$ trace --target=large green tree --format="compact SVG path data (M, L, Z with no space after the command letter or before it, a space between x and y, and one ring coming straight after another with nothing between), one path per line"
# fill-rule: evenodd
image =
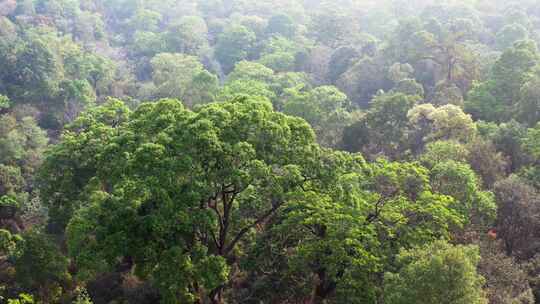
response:
M80 116L71 124L67 126L61 137L62 145L53 146L48 152L39 172L38 178L41 199L49 210L49 229L53 232L62 233L73 213L80 205L84 204L84 199L86 194L83 190L93 177L98 168L97 160L100 152L114 134L117 127L126 121L131 111L120 101L111 99L104 105L92 108Z
M304 118L311 125L315 132L319 143L324 146L331 147L336 147L340 142L343 135L344 128L352 121L350 111L349 113L350 104L346 95L333 86L322 86L306 92L302 92L297 90L291 89L287 92L291 95L284 105L283 112L287 114Z
M407 95L400 93L389 93L376 96L373 100L372 106L360 120L344 130L343 146L346 150L356 152L361 151L368 157L375 157L379 155L383 155L392 159L399 159L403 154L409 148L407 135L409 123L408 114L419 100L418 96Z
M225 73L229 73L234 67L236 63L242 60L247 59L254 45L256 38L254 33L244 26L240 25L232 25L228 27L219 35L215 51L216 58L219 60Z
M385 288L386 294L385 303L397 304L414 303L424 304L432 303L455 304L484 304L488 302L482 289L485 279L478 274L476 268L480 258L478 249L473 246L454 246L441 241L427 246L402 252L397 260L402 266L398 273L387 273L385 277Z
M207 46L208 42L207 38L208 34L208 29L205 20L198 16L187 16L182 18L178 21L170 25L165 37L165 39L168 49L172 51L192 55L199 55Z
M411 109L408 113L410 133L409 135L413 150L417 151L421 150L426 143L439 140L454 140L465 143L473 139L476 134L476 125L471 116L463 112L463 110L457 106L449 104L439 107L435 107L431 104L420 104Z
M428 181L427 169L412 163L392 163L384 161L368 164L358 155L350 155L343 153L333 153L326 156L325 161L330 179L326 180L322 191L310 191L299 193L275 221L275 225L260 236L245 265L248 274L245 284L255 297L277 302L340 303L373 303L380 295L382 271L390 267L400 248L424 244L440 237L448 237L449 228L459 226L463 220L451 207L453 200L446 196L433 193ZM275 288L283 291L275 294Z
M206 70L196 57L177 53L160 53L154 57L151 61L153 71L152 76L153 82L156 87L153 96L159 98L176 98L186 103L186 105L191 107L198 104L213 102L215 94L218 88L218 82L217 77Z
M27 202L30 194L34 188L34 175L37 169L41 164L43 153L48 142L46 134L42 129L38 127L34 119L28 116L18 117L13 114L0 115L0 199L4 196L9 196L14 199L20 204Z
M501 122L510 120L514 114L516 104L518 104L518 109L523 109L530 101L525 100L521 103L518 102L522 93L525 98L530 97L530 94L534 94L530 87L531 84L526 85L532 76L533 69L538 62L538 53L536 45L533 41L527 40L515 42L514 46L504 51L495 63L492 68L491 74L487 81L474 86L465 103L465 107L466 111L472 114L475 119L481 119L487 121L492 121ZM534 111L525 115L535 115Z
M310 188L311 180L317 177L316 161L319 150L312 131L304 121L273 112L270 103L242 98L232 101L205 106L194 112L185 109L178 101L168 100L142 105L115 131L98 122L92 123L92 112L87 115L89 130L102 129L106 135L93 139L92 131L66 134L68 141L59 145L55 150L60 151L78 146L84 149L86 140L104 141L93 146L95 164L91 165L79 181L88 181L78 186L87 189L88 195L81 198L80 205L85 206L71 219L68 229L68 246L71 254L80 268L82 277L94 274L115 264L120 256L133 262L137 276L152 280L162 293L164 301L193 301L197 299L220 303L237 275L237 265L254 234L303 187ZM49 174L59 176L53 165Z

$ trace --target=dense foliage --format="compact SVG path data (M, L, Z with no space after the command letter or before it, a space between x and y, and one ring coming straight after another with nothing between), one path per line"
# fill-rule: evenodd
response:
M460 0L311 1L253 0L0 0L0 302L14 304L53 303L181 303L214 304L232 303L493 304L540 304L540 50L540 5L538 1Z

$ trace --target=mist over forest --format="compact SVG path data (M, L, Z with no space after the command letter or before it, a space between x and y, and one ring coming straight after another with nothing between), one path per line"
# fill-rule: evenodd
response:
M0 0L0 303L17 304L540 304L540 23L540 2L535 0L332 0Z

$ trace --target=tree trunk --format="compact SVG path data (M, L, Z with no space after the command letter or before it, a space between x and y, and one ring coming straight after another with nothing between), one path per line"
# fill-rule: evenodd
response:
M223 291L224 287L223 286L219 286L211 292L209 296L211 304L222 304L224 303L223 296Z
M335 291L336 285L335 283L327 280L326 272L323 268L317 272L317 281L314 288L309 304L321 304L325 303L327 298Z
M448 67L447 82L448 84L452 83L453 79L453 74L454 64L453 57L451 57L449 58Z

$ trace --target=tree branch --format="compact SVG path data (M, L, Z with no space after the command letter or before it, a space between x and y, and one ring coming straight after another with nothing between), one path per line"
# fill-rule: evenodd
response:
M267 211L260 217L257 220L243 228L238 233L230 244L229 244L224 252L224 254L228 254L236 245L241 239L248 231L264 221L269 217L278 209L283 205L283 202L278 202L280 203L275 203L271 209Z

